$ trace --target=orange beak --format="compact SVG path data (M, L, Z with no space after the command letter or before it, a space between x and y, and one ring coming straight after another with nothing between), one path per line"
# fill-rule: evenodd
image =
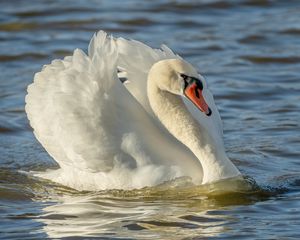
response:
M198 86L196 82L192 82L191 84L187 85L184 91L185 96L192 102L194 103L194 105L208 116L210 116L212 112L205 100L202 93L202 89L198 87Z

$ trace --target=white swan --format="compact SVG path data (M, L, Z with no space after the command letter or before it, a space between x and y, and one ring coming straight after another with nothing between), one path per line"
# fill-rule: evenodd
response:
M38 175L80 190L93 190L117 188L128 189L154 185L183 176L189 176L195 184L205 184L241 175L226 155L223 144L221 122L218 111L204 79L193 67L165 46L161 49L153 49L137 41L111 37L101 30L91 40L87 55L79 49L75 50L73 56L66 57L62 60L55 60L49 65L44 66L41 72L37 73L34 78L34 83L29 86L26 98L26 111L35 135L39 141L59 165L61 169L44 172ZM123 85L119 78L127 78Z

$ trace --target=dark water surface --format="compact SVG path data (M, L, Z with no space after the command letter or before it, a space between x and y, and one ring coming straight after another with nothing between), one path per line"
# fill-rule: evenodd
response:
M157 1L102 1L90 0L80 1L21 0L5 1L0 2L0 223L0 238L5 239L93 239L264 239L300 239L300 53L300 1L243 0L239 1L188 0L176 1L167 0ZM116 35L140 40L156 48L163 42L195 65L206 78L214 95L224 123L225 144L229 156L243 173L255 179L259 187L243 192L215 194L202 187L187 188L177 184L132 191L80 192L25 175L20 171L43 170L56 165L33 137L24 110L24 100L27 85L32 82L34 72L39 71L42 65L69 54L77 47L86 50L92 34L100 28Z

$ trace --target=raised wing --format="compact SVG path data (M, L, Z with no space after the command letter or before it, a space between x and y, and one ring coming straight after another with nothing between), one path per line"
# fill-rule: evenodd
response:
M130 92L144 108L149 114L153 115L153 112L150 106L149 101L147 95L147 76L150 69L155 62L165 59L180 58L179 56L174 54L166 45L162 45L160 49L154 49L138 41L132 40L127 40L123 38L117 38L116 41L118 49L119 54L117 63L120 70L124 71L128 80L125 84L126 87Z
M97 47L90 50L88 57L84 52L79 49L75 50L73 56L66 57L64 60L55 60L50 64L43 67L42 71L36 74L34 78L34 82L28 87L28 94L26 97L26 112L34 131L36 137L49 153L61 166L70 165L84 171L107 171L113 168L113 157L119 149L119 137L118 132L114 130L118 121L111 121L116 118L114 94L115 85L119 83L117 76L117 51L115 41L107 36L105 32L100 32L94 36L92 42L96 43Z

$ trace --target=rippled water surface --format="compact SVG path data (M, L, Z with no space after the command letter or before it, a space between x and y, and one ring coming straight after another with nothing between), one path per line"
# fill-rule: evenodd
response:
M16 0L12 1L0 1L0 214L0 239L95 239L263 239L300 239L300 127L300 1L255 0L227 1L199 0L173 1L169 0L155 1L105 1L87 0L83 1ZM221 183L213 186L192 187L183 179L156 187L130 191L78 192L47 181L31 177L23 173L32 170L45 170L56 166L32 135L24 110L24 99L27 85L32 81L34 73L51 60L70 54L76 48L86 49L93 33L101 28L115 35L140 40L156 48L163 42L198 67L199 71L206 77L220 111L224 124L225 145L229 156L242 172L257 183L233 192L226 192Z

